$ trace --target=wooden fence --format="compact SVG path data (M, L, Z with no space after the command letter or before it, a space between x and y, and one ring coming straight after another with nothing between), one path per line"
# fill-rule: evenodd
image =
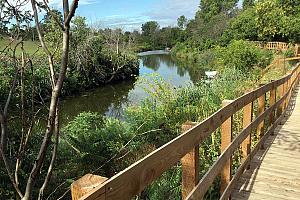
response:
M269 135L273 133L275 128L281 121L290 99L292 93L299 81L300 66L298 64L292 72L279 80L273 81L232 101L224 101L222 108L201 123L184 125L185 132L171 141L156 150L118 174L109 179L105 179L96 186L93 186L83 193L74 190L80 190L80 183L78 188L78 182L73 183L72 188L73 199L90 200L117 200L130 199L136 195L140 194L143 190L166 171L176 164L181 160L183 169L182 194L183 199L202 199L209 188L215 180L217 176L221 175L221 199L229 199L234 186L238 179L247 167L250 161L259 149L262 148L265 140ZM199 181L199 147L205 139L221 126L221 154L203 177ZM234 138L232 138L232 133L233 115L241 110L243 110L243 130ZM236 150L241 148L242 152L242 161L234 176L232 173L232 156ZM251 133L255 131L259 139L255 147L251 148ZM258 104L258 113L253 120L253 105L257 100ZM270 101L265 101L267 96ZM79 192L81 196L76 196Z
M283 42L269 42L257 41L253 41L253 42L256 46L264 49L280 51L286 51L290 48L294 49L294 52L295 56L299 55L300 53L300 45L298 44L292 45L294 44L290 44Z
M284 42L268 42L254 41L254 44L258 47L271 50L288 50L289 46L289 44Z

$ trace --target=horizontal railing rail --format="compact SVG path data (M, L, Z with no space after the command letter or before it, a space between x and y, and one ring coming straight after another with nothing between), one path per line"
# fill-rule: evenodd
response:
M297 43L296 45L289 44L284 42L271 42L257 41L253 41L253 42L256 46L264 49L273 50L278 50L285 51L289 49L290 48L294 48L295 50L296 56L298 53L298 47Z
M173 166L189 153L193 151L197 151L197 147L214 132L221 127L221 138L222 153L203 177L195 183L196 178L193 179L194 182L190 184L195 186L191 189L182 188L187 195L183 195L183 198L190 199L199 199L203 198L208 189L219 174L221 174L221 199L228 199L237 180L247 167L251 159L258 150L262 147L265 140L274 130L281 120L284 112L286 110L291 94L299 80L300 68L298 64L289 74L280 79L264 85L253 91L249 92L233 101L229 102L207 119L193 126L193 127L124 170L116 175L93 188L84 195L79 198L83 200L89 200L130 199L136 195L140 194L145 188L162 175L167 170ZM242 109L244 110L243 129L232 141L232 134L231 130L232 124L232 116ZM231 158L237 148L241 148L243 152L243 161L233 177L231 174ZM251 132L256 129L259 134L259 140L256 146L251 151ZM259 114L256 118L252 120L253 104L258 99L258 110ZM266 109L266 96L269 92L269 107ZM198 173L198 169L194 162L193 170ZM193 159L199 159L195 155ZM78 199L78 197L73 197L73 199ZM264 132L265 128L268 131Z

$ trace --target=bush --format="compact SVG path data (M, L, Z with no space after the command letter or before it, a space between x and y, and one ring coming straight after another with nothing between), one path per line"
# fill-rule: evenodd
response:
M260 68L264 68L268 65L269 65L273 57L271 52L261 49L258 48L253 44L247 41L239 40L235 40L230 43L227 47L218 47L217 50L220 64L224 66L226 68L234 68L240 70L244 72L251 72L251 70L257 67Z
M89 171L97 168L108 161L115 156L119 156L129 151L129 147L124 148L125 144L132 138L132 132L127 124L116 119L110 118L103 118L97 113L84 112L80 114L64 128L61 130L64 134L62 141L62 147L64 147L62 154L65 155L60 159L72 158L71 162L78 164L72 168L81 173L87 170L85 165L89 162ZM102 169L102 173L108 176L110 176L121 169L118 166L115 162L116 160L112 159L109 164ZM66 156L66 154L71 154L73 155Z
M77 163L76 166L70 164L69 170L73 171L73 173L82 173L85 169L86 163L89 163L89 171L102 165L111 159L110 163L100 171L101 175L109 176L115 172L123 169L127 166L151 151L168 142L181 133L181 125L187 121L201 121L209 116L220 108L222 100L227 99L233 99L241 95L247 87L252 87L259 75L255 72L253 76L245 75L242 70L238 70L234 68L226 68L217 78L208 83L202 82L196 85L191 85L180 88L175 88L158 76L154 76L146 79L140 79L142 85L150 85L150 90L147 86L148 97L138 106L126 108L123 121L111 118L106 118L102 119L98 114L92 113L82 113L63 130L65 137L62 141L64 149L63 152L63 158L73 157L72 163ZM156 181L143 192L141 196L152 198L156 198L160 196L166 199L180 196L180 167L175 167L165 173L160 179ZM202 162L200 168L202 174L204 174L218 156L220 152L219 146L220 142L220 135L217 131L201 145L200 154ZM219 185L215 184L209 193L209 195L214 197L219 194ZM79 154L72 148L73 156L66 156L70 151L70 146L67 141L81 153ZM119 160L114 157L116 154L123 159Z
M67 83L68 87L76 89L80 88L82 89L89 88L105 84L109 82L117 81L126 79L130 78L134 75L138 74L138 60L136 56L127 52L117 54L114 50L108 49L104 46L104 42L102 36L93 36L88 39L84 42L78 44L75 50L71 52L70 63L70 72L67 76ZM77 83L74 87L74 82Z

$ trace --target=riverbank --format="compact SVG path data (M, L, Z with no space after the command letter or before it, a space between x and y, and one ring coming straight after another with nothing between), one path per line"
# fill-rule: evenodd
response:
M61 97L74 96L82 93L87 90L104 86L110 84L121 82L125 80L134 80L139 73L139 62L138 57L134 54L125 52L117 54L115 52L107 50L97 51L95 50L87 56L83 55L88 52L83 53L80 57L76 54L70 54L70 62L61 94ZM37 52L32 59L29 55L26 62L29 63L22 72L22 78L24 82L24 89L23 93L24 97L31 98L32 93L34 90L34 97L36 102L43 102L49 99L51 91L51 84L49 78L49 68L46 57L43 52ZM1 59L0 64L0 97L4 102L5 97L9 90L13 78L12 74L14 70L13 65L13 58L7 55L7 59ZM55 60L55 68L57 68L59 64L59 60ZM12 101L18 102L18 99L12 99ZM18 57L18 62L21 62L19 54ZM20 88L17 88L16 92L20 92ZM30 102L29 98L26 102Z
M69 153L72 153L72 160L63 160L70 165L74 162L79 163L76 168L70 170L70 174L76 175L80 176L96 169L96 173L106 177L110 177L114 174L177 136L181 131L181 125L187 121L201 121L221 107L222 100L227 99L234 99L244 93L247 89L255 87L259 83L261 63L265 63L269 57L260 56L256 51L241 41L239 54L231 51L231 60L223 60L222 66L219 65L219 74L217 78L208 83L204 81L199 80L193 84L177 87L158 76L151 79L142 79L140 83L150 86L146 90L148 96L138 104L124 108L124 116L121 120L114 117L104 117L98 113L84 112L75 117L62 131L65 136L61 142L63 155L60 159L70 157ZM174 167L144 192L151 199L156 199L160 194L179 197L180 189L176 191L169 189L180 185L180 169ZM218 154L219 150L218 142L220 139L218 132L212 138L207 139L207 145L204 145L201 150L201 160L206 160L201 166L201 171L204 172ZM245 57L244 55L251 56L252 65L248 66L249 62L243 62L240 66L238 60ZM87 170L85 164L89 159L89 169ZM59 177L68 177L57 172ZM78 155L72 147L74 147L80 152ZM98 152L102 152L101 157L97 157ZM103 163L103 166L99 169L99 163ZM82 155L85 155L85 159L82 159ZM198 65L198 70L202 67Z
M105 85L98 88L83 92L82 94L69 98L65 98L62 102L62 112L63 125L65 125L79 114L82 112L96 112L103 116L122 118L124 117L124 109L131 105L137 105L148 96L146 91L149 85L141 81L141 79L148 80L150 85L152 80L158 76L167 81L175 87L179 87L196 84L204 77L204 71L200 70L192 70L193 66L188 66L184 63L180 63L169 55L163 51L155 51L154 54L149 55L150 52L139 57L139 76L137 76L132 79Z

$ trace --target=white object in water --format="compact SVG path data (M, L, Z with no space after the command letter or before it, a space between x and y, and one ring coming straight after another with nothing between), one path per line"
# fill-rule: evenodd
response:
M217 71L206 71L205 74L209 79L212 79L216 77L217 73Z

